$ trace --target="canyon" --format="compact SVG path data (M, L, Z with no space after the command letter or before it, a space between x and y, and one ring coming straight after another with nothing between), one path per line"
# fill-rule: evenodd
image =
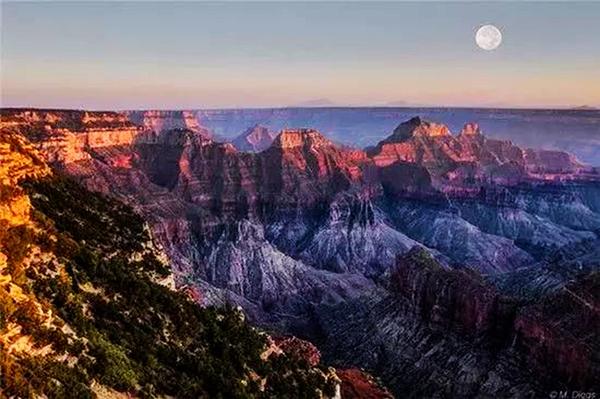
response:
M418 115L428 120L442 122L453 132L459 132L467 121L476 121L489 138L510 141L523 148L539 148L566 151L575 155L584 162L596 166L600 166L600 111L596 110L471 108L439 107L435 108L393 107L324 107L317 108L218 109L200 110L193 111L200 123L221 137L232 139L251 126L258 124L277 132L285 128L305 126L315 128L337 143L358 146L362 148L374 145L388 136L401 122Z
M516 396L574 387L582 389L598 385L599 285L600 173L565 151L523 148L507 140L488 137L476 123L467 122L456 136L447 126L418 117L398 122L388 136L365 150L337 144L311 126L284 127L276 135L267 127L249 123L233 135L209 128L210 120L203 124L202 111L141 111L111 112L5 109L1 110L0 133L28 141L55 169L74 178L91 190L113 196L131 205L148 222L153 240L166 254L178 289L195 293L195 300L202 305L238 304L253 323L278 333L292 334L316 342L328 364L365 368L381 378L396 394L411 397L431 396L439 392L456 397ZM346 372L362 384L360 372ZM233 125L248 122L240 116ZM231 142L222 138L240 136ZM373 397L387 397L381 391Z
M370 375L356 369L335 369L320 362L321 353L312 343L290 336L271 336L249 324L240 310L229 307L203 309L195 303L197 291L189 289L176 290L168 262L160 248L156 247L142 218L122 202L92 192L48 165L27 139L18 133L3 130L0 140L0 397L94 398L155 397L282 397L341 398L341 392L356 391L369 395L387 394Z

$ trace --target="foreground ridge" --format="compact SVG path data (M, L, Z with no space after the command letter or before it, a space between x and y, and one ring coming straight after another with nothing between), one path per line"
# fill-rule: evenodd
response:
M32 147L21 137L3 133L0 137L2 196L0 200L0 338L0 394L10 397L44 396L53 398L72 397L118 396L120 392L139 396L211 397L222 395L229 397L339 397L340 383L334 369L325 367L317 361L306 361L296 347L309 344L296 339L275 342L265 334L249 326L241 312L230 307L202 309L183 293L174 291L172 276L142 219L125 204L90 192L68 178L53 174Z

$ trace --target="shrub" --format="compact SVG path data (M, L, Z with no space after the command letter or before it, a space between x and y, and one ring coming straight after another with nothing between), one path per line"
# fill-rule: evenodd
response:
M133 388L137 382L138 377L134 369L133 365L129 360L126 354L117 346L114 345L109 341L99 336L92 341L92 355L96 358L96 363L95 367L100 376L100 381L105 384L119 390L128 390Z
M9 294L4 287L0 286L0 332L4 328L9 319L16 310L16 306L12 298Z
M2 243L4 251L7 255L9 267L13 267L21 263L29 251L29 246L33 243L34 235L31 229L24 225L22 225L9 228Z
M282 356L266 362L259 357L266 345L266 339L244 321L239 312L231 308L200 308L182 293L174 292L152 281L152 275L166 276L170 272L154 255L146 253L141 261L132 261L132 253L143 250L143 243L149 239L140 217L123 204L89 192L68 179L59 177L27 184L27 191L41 195L31 196L34 207L39 211L36 220L42 220L57 238L54 250L65 266L57 275L37 275L32 289L41 301L50 302L54 312L73 328L81 339L71 344L57 331L32 329L39 340L52 343L60 351L66 350L79 357L76 370L65 365L35 359L28 366L29 385L7 390L11 394L26 397L36 395L26 390L32 388L37 396L60 397L89 397L88 383L93 379L121 391L133 391L141 397L168 396L183 398L213 397L232 398L262 397L268 395L280 397L318 397L318 390L327 391L329 383L320 372L309 367L305 361ZM267 380L267 392L261 392L258 383L248 377L251 370ZM35 314L18 314L22 323L31 324ZM83 289L83 284L99 289L98 293Z

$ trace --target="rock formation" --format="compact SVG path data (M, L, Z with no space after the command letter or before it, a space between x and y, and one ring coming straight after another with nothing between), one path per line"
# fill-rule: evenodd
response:
M386 389L381 387L378 383L374 381L372 377L366 373L356 368L350 368L352 369L337 370L337 374L341 381L341 398L344 399L360 398L367 399L389 399L393 398L392 394Z
M270 146L276 136L266 127L258 124L248 129L232 141L233 145L240 151L245 152L261 152Z
M271 338L247 324L243 313L235 309L202 309L190 300L199 298L175 292L171 272L162 259L161 249L155 246L142 219L123 203L89 191L60 173L52 175L51 169L22 135L5 130L0 135L0 396L10 397L123 397L147 395L177 397L292 397L339 398L340 382L335 370L319 363L319 351L309 343L293 337L278 339L277 356L269 356Z
M593 275L534 304L505 296L475 273L467 270L449 270L422 250L414 250L399 258L391 277L390 289L362 301L354 301L330 308L324 308L319 315L319 332L325 334L323 350L325 359L334 363L360 365L381 376L393 390L407 396L427 397L443 392L453 397L480 397L541 394L553 390L589 390L598 384L598 358L592 354L598 352L598 318L597 275Z
M126 114L128 119L133 123L143 128L144 130L159 133L174 130L189 130L199 134L206 138L211 138L212 135L208 129L201 126L193 111L131 111Z
M431 175L437 187L442 190L452 192L457 187L468 187L473 185L492 184L515 185L531 179L546 180L563 180L576 179L582 174L590 172L590 168L583 165L570 154L558 151L545 151L519 148L510 142L486 138L477 124L468 122L458 136L454 137L446 126L426 121L417 117L399 125L390 136L377 144L369 153L377 165L384 166L392 164L398 161L418 164L426 169Z

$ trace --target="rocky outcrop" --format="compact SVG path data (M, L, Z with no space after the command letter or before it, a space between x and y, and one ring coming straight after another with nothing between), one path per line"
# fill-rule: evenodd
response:
M466 123L463 128L459 134L459 137L468 137L473 136L478 137L482 135L482 132L478 124L473 122L469 122L471 123Z
M582 174L591 173L591 168L584 166L573 156L565 152L522 149L510 142L486 138L476 123L467 123L458 136L454 137L446 126L426 121L417 117L399 125L390 136L368 152L378 166L390 165L397 161L415 163L427 169L439 189L450 192L457 186L497 184L514 185L529 180L569 180L578 179Z
M241 153L230 143L215 143L189 130L175 130L159 136L170 138L167 143L161 140L149 142L145 134L131 149L138 164L155 184L166 188L195 204L213 210L215 214L238 217L262 215L275 207L296 207L300 205L309 205L326 200L336 193L347 189L360 178L360 156L353 150L340 150L317 132L283 131L269 149L257 154ZM172 140L178 137L183 139Z
M512 240L515 244L538 259L562 247L595 238L594 229L580 230L570 222L565 221L569 218L573 220L584 220L590 225L597 221L597 216L591 212L588 219L578 219L581 214L590 213L584 206L577 207L577 200L561 208L565 218L561 221L554 221L544 214L542 206L552 204L551 196L540 197L522 192L521 205L505 206L500 206L482 203L478 201L455 201L454 205L463 219L476 226L483 232Z
M424 321L443 329L452 329L464 334L479 335L484 334L488 335L490 341L502 339L507 336L516 308L516 304L508 299L503 298L493 287L483 281L480 276L469 270L450 270L446 269L427 253L421 249L415 249L398 259L397 263L392 273L392 290L407 298L411 305L411 309Z
M318 318L320 331L324 344L320 346L325 361L338 365L361 367L380 377L386 386L399 397L435 397L441 395L454 398L503 397L523 397L546 393L546 389L540 379L509 352L502 351L498 345L490 350L487 340L477 335L465 335L456 330L445 328L436 328L434 324L423 321L419 315L412 311L411 306L404 296L390 294L383 291L375 295L345 303L336 307L319 309Z
M452 166L453 158L452 150L449 146L453 139L447 126L423 120L419 117L415 117L399 125L389 137L380 142L368 152L377 166L386 166L398 161L413 163L426 167L430 172L441 173Z
M515 344L529 363L550 378L555 378L581 390L592 389L600 385L600 364L597 356L600 351L600 273L594 273L564 287L554 294L542 299L539 303L523 308L519 313L514 323Z
M271 338L275 345L283 352L304 360L310 365L314 367L320 363L321 355L318 349L311 343L293 336L276 336Z
M354 301L332 308L321 309L319 316L321 331L325 331L327 345L323 348L325 359L338 363L361 365L377 372L394 391L409 396L428 396L436 392L444 392L454 397L472 397L505 396L509 391L519 396L559 389L586 391L598 385L598 330L599 317L598 296L598 274L593 274L532 304L504 295L477 274L467 270L449 270L422 250L415 249L400 257L390 276L389 292L381 292L365 302Z
M200 135L205 139L209 139L213 136L210 130L200 125L199 121L193 111L167 111L149 110L147 111L130 111L126 113L127 118L133 123L143 128L144 130L159 133L174 130L188 130Z
M317 215L307 214L300 218L292 217L288 214L281 215L267 225L267 237L281 250L316 268L329 270L340 273L357 273L372 277L382 274L393 264L397 254L405 252L415 246L422 246L419 242L415 241L393 227L380 207L367 196L342 194L335 198L330 205L322 207Z
M267 127L257 124L244 132L233 140L232 143L239 151L246 152L259 152L268 148L273 142L275 136Z
M207 142L212 136L209 130L200 125L191 111L137 111L125 113L117 112L101 112L9 109L2 111L2 122L0 122L0 129L13 128L28 137L45 156L49 163L67 164L80 161L89 161L96 150L113 147L134 147L140 143L163 143L177 141L181 136L181 132L189 132ZM128 162L116 161L115 165L122 166Z
M386 166L375 168L376 178L380 183L385 193L394 197L419 197L434 196L435 194L430 173L422 166L413 163L397 161ZM372 167L370 172L374 173Z
M331 373L333 369L330 369L331 376L335 375L335 378L338 384L335 398L340 399L392 399L395 397L368 373L362 370L355 368L347 369L335 369L335 374ZM321 352L311 343L293 336L272 336L268 338L269 346L267 350L263 353L263 357L278 356L284 354L293 358L305 361L309 366L314 367L319 366L321 359Z
M233 138L254 124L264 124L277 131L290 126L308 126L323 132L332 140L362 147L368 146L378 142L397 127L399 122L411 119L415 114L422 114L422 118L447 124L452 131L458 133L465 121L476 121L489 137L508 139L523 147L561 149L573 153L587 164L600 165L600 143L594 139L600 135L600 111L550 110L497 109L439 108L417 109L389 107L335 107L333 108L281 108L198 110L197 114L202 123L217 133Z
M397 143L420 137L434 138L437 137L447 137L451 135L449 129L444 125L424 120L418 116L400 124L393 132L391 136L385 139L382 143Z
M472 267L486 274L493 274L514 269L529 264L534 260L532 256L517 246L514 241L500 236L486 233L460 216L450 203L434 203L424 200L393 201L386 205L388 214L393 225L408 236L428 247L435 249L449 257L452 263L461 267Z
M30 200L20 185L24 180L40 178L52 173L42 159L41 155L36 152L31 144L21 136L5 130L0 136L0 279L7 265L7 261L12 255L8 252L16 250L6 245L4 241L9 239L11 229L22 227L31 227L32 223L31 216L32 208ZM20 244L15 239L11 239L13 244Z
M270 149L266 152L268 157L273 158L306 173L308 178L338 178L345 179L349 182L358 181L361 177L360 165L366 160L366 154L359 150L338 147L314 129L284 129L275 139Z
M29 215L31 208L29 200L19 185L24 179L39 178L51 174L50 170L42 159L41 155L36 152L31 144L25 140L19 135L5 132L0 135L0 223L6 228L26 224L30 221Z
M4 131L12 129L27 137L44 156L49 163L66 164L79 161L91 160L92 156L90 152L100 148L116 146L131 146L143 129L130 122L124 114L115 112L60 111L50 110L10 110L2 110L2 119L0 123L0 130Z
M262 227L247 221L240 221L230 225L218 226L211 232L216 236L204 235L205 245L199 247L202 258L201 264L196 265L195 274L212 285L235 293L257 304L268 313L303 314L315 304L324 303L335 303L364 294L374 288L373 282L358 274L339 274L313 269L302 262L296 260L281 252L265 239Z
M526 149L524 153L524 159L527 171L533 176L538 176L545 179L552 179L554 175L559 176L563 174L572 174L589 170L590 169L585 167L573 155L566 152L560 151Z
M341 381L341 399L392 399L393 397L391 393L386 389L382 387L368 374L356 368L352 368L348 369L338 370L335 372Z

